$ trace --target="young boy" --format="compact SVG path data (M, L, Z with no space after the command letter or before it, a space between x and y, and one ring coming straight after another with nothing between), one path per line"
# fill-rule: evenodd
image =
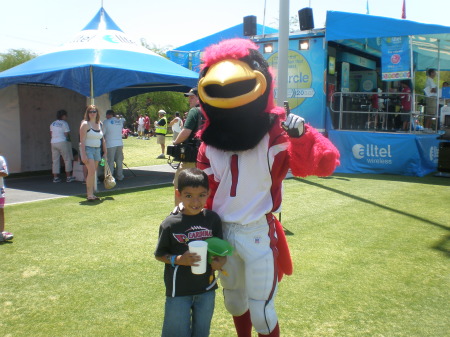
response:
M209 336L210 326L215 304L215 291L217 287L214 270L220 270L226 261L226 257L214 257L211 265L207 264L207 271L203 274L198 275L191 272L191 266L196 266L200 259L199 255L189 252L188 245L189 241L203 240L213 237L222 238L222 225L219 216L214 212L203 208L209 195L208 178L204 172L196 168L191 168L180 172L176 193L181 203L174 210L162 223L159 230L159 238L155 253L155 259L165 263L164 278L166 289L165 315L162 332L162 337L204 337Z
M4 214L5 196L4 185L3 178L7 176L8 176L8 171L6 161L4 157L0 155L0 242L8 241L13 239L13 234L8 232L4 232L5 226Z

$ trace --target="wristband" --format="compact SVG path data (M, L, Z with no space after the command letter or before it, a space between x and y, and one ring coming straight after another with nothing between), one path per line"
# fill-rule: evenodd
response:
M170 262L172 267L175 267L175 263L176 255L172 255L170 258Z

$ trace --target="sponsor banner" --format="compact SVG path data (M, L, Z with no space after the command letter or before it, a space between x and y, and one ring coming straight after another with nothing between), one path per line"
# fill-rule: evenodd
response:
M326 104L325 87L324 85L327 72L328 60L324 49L323 38L313 38L309 40L309 50L299 50L299 39L292 39L289 41L288 62L288 78L287 97L292 113L299 115L305 118L306 122L318 129L325 129L325 118ZM277 83L278 52L269 55L265 54L268 62L272 69L275 76L274 83ZM278 92L275 87L274 94L275 100L278 96Z
M336 170L337 173L359 173L396 174L414 176L422 176L437 171L437 151L439 142L434 135L393 134L381 133L362 132L330 131L329 138L339 150L341 155L341 164Z
M409 37L389 37L387 38L382 38L381 48L382 54L382 81L394 81L411 78L411 59L409 41Z

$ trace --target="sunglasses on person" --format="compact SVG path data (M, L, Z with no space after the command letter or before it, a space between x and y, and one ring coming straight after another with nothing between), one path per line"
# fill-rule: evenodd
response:
M90 110L89 113L97 113L97 111L95 110Z

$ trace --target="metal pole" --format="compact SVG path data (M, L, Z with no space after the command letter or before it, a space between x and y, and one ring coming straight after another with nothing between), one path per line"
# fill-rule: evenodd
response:
M278 51L278 55L277 90L277 106L283 106L283 102L287 100L288 82L288 66L289 22L289 0L280 0L279 5L279 28Z
M435 126L435 133L436 131L436 134L439 129L439 117L440 111L439 107L440 97L439 91L440 75L440 40L437 40L438 48L438 66L437 81L437 85L436 89L437 91L436 96L437 102L436 102L435 121L436 121Z
M90 99L91 105L95 105L94 92L93 72L93 67L91 64L90 69Z
M411 104L412 109L411 107L409 118L410 116L410 120L408 133L411 133L411 129L413 126L413 118L412 116L416 109L415 110L416 105L415 101L415 77L413 57L414 58L412 37L410 36L409 35L410 55L410 60L411 80L412 91Z

